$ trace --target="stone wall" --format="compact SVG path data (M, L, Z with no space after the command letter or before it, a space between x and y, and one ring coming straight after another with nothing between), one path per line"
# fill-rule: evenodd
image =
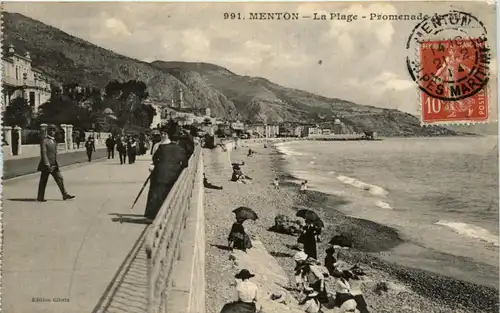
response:
M165 311L171 313L205 313L205 227L204 204L203 170L204 170L203 157L200 157L197 166L196 180L194 184L193 193L190 204L190 210L181 242L179 252L179 256L172 270L172 288L169 290L167 303Z

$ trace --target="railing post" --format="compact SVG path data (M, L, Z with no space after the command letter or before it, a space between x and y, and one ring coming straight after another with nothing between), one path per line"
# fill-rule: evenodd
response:
M152 276L152 248L147 242L146 244L147 266L147 313L153 313L153 304L154 296L153 294L154 290L153 285L154 287L154 280ZM146 240L149 234L149 232L146 237Z
M12 157L13 153L12 146L12 127L10 126L5 126L3 129L3 135L8 147L9 147L9 153Z
M18 133L17 134L16 136L17 144L17 155L21 155L22 151L22 128L18 126L14 127L14 132Z

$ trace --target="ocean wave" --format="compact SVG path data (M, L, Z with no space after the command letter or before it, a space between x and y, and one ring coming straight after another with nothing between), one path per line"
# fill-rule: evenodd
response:
M384 196L388 195L388 191L383 188L379 186L373 185L360 181L356 179L341 175L337 177L338 180L347 185L349 185L356 188L361 189L368 191L371 195L378 196Z
M386 202L381 201L377 201L375 204L377 207L388 210L392 210L393 208Z
M277 150L281 153L287 156L303 156L307 154L305 153L303 153L292 150L289 146L285 146L285 143L279 143L275 145Z
M485 229L475 225L459 222L448 221L440 220L434 224L444 226L450 228L454 231L460 235L481 240L482 241L492 244L498 247L499 245L499 238Z

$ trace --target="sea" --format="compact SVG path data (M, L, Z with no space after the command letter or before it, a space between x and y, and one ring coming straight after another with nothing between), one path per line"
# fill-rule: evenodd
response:
M380 141L299 141L276 144L285 164L284 169L297 183L307 179L309 189L346 198L347 203L336 208L347 215L368 220L395 228L406 242L382 255L388 260L402 265L426 270L456 278L498 288L499 246L499 180L498 137L494 136L474 137L400 138L385 138Z

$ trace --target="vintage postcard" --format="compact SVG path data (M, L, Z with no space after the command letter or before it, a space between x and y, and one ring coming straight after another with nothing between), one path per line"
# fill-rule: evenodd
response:
M497 4L484 1L260 2L6 2L2 3L1 98L2 102L1 311L8 313L283 313L288 312L329 313L499 313L499 205Z

